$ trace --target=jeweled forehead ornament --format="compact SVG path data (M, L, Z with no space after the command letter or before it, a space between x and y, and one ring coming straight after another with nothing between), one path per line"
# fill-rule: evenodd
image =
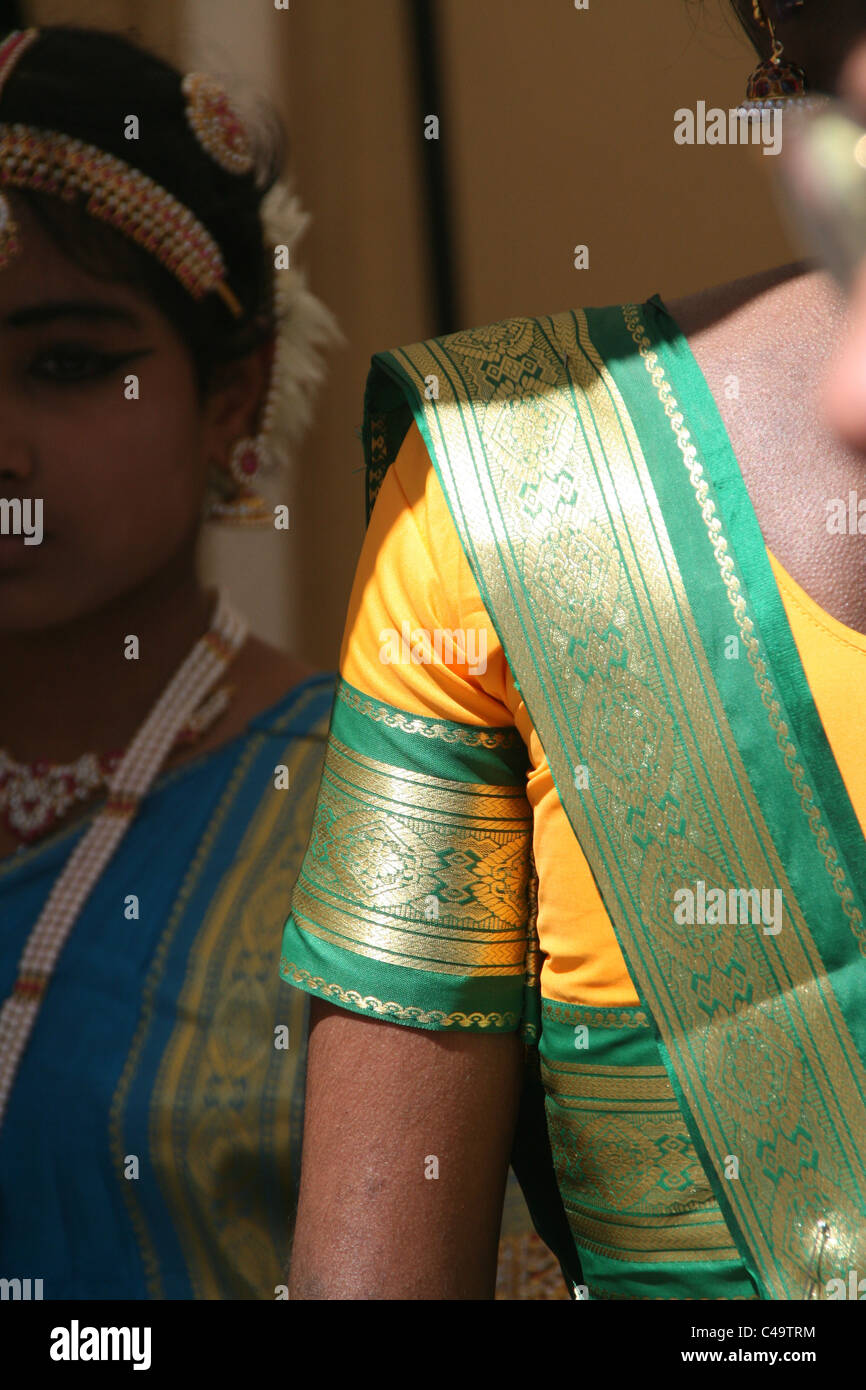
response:
M225 170L240 176L249 173L254 165L253 149L242 121L232 105L227 93L217 79L208 74L193 72L186 75L182 82L182 90L186 100L186 113L188 122L202 147Z
M242 308L227 283L225 262L217 242L188 208L148 176L116 156L63 133L0 120L0 187L30 189L55 195L68 202L84 198L87 213L110 226L155 256L197 301L212 291L219 295L235 317L242 317ZM0 109L4 84L18 60L38 37L38 29L13 33L0 46ZM20 251L20 240L9 204L0 191L0 271ZM225 149L231 149L238 171L246 138L243 128L231 128L231 141L225 133ZM202 96L198 96L197 121L203 122ZM211 121L221 122L221 112L211 112ZM216 139L212 125L206 131L213 144ZM189 92L187 112L193 129Z
M32 45L39 32L34 28L23 31L12 31L0 46L0 99L6 81L19 58ZM11 206L7 199L0 190L0 270L4 270L20 250L19 231L13 217Z

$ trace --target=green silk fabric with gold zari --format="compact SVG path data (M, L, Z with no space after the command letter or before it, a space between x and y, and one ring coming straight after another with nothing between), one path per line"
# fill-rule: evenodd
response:
M549 760L560 798L601 890L685 1127L757 1295L774 1299L821 1297L828 1280L866 1266L866 992L864 986L866 847L807 685L748 495L713 398L676 324L656 297L646 303L505 322L377 356L368 386L366 429L370 501L413 414L423 434L472 571ZM752 922L678 924L673 909L677 889L700 882L721 889L780 891L782 928L772 935ZM562 1072L565 1048L543 1047L548 1086L557 1072L555 1108L611 1103L612 1078ZM651 1051L640 1055L648 1107L667 1104ZM573 773L580 765L590 770L586 788Z
M866 1267L866 990L864 986L866 845L803 672L754 512L716 405L686 342L658 296L644 303L514 320L377 355L368 382L364 428L369 510L414 418L420 428L476 585L549 763L559 798L598 887L640 1001L636 1007L594 1008L545 997L539 984L525 750L507 743L514 731L420 719L340 682L314 827L283 936L282 978L355 1011L419 1027L522 1032L529 1045L527 1124L520 1124L514 1160L539 1230L559 1256L570 1284L594 1298L823 1298L830 1281ZM782 906L780 921L703 910L705 897L746 904L756 894ZM702 904L692 913L678 911L684 891ZM543 1104L544 1136L533 1125Z

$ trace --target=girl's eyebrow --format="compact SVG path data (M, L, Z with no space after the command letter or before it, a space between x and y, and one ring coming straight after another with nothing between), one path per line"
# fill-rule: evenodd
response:
M15 310L3 320L5 327L20 328L41 325L59 320L71 319L90 322L119 322L140 330L143 326L139 317L131 310L109 302L89 300L67 300L45 301Z

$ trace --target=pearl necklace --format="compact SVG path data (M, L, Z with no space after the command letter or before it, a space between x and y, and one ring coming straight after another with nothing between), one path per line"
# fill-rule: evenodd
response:
M210 630L200 639L165 688L129 746L110 781L108 800L74 850L52 889L20 957L16 982L0 1011L0 1127L4 1117L12 1085L58 959L83 906L127 830L166 757L205 696L237 654L246 637L247 625L221 591Z

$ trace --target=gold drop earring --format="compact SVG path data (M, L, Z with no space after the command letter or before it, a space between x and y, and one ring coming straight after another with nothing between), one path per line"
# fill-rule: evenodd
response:
M776 35L773 25L760 0L752 0L754 18L758 24L769 32L772 46L770 57L759 64L748 79L746 98L741 104L743 109L761 111L787 107L791 103L810 102L806 89L806 76L804 70L797 65L783 60L783 45ZM804 0L779 0L778 9L786 15L802 7Z

